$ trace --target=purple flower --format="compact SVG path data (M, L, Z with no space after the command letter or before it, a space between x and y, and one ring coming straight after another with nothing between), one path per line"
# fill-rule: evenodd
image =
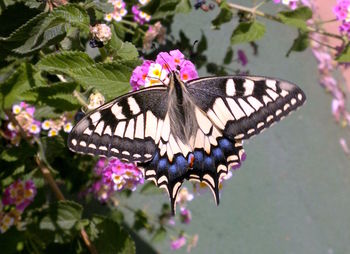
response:
M180 66L181 66L180 71L180 76L183 81L186 81L191 80L197 78L198 78L198 74L194 65L191 61L187 60L184 60Z
M107 201L111 194L115 191L120 191L124 189L129 189L134 191L139 184L143 184L144 180L142 173L134 164L128 163L124 163L117 159L113 159L108 161L106 158L101 158L97 163L95 167L95 174L101 177L98 181L93 184L89 191L94 193L100 201Z
M180 221L183 223L188 224L190 223L192 218L190 210L186 208L182 207L180 209Z
M151 20L151 16L146 13L142 11L140 11L139 6L135 5L133 5L132 8L132 12L134 15L133 17L136 22L142 25L145 23L147 23Z
M287 6L292 9L296 9L298 6L298 4L299 0L272 0L275 2L273 3L280 4L280 3Z
M2 201L3 205L13 205L17 208L16 209L22 212L23 212L26 207L33 201L36 194L36 188L33 181L29 180L25 181L17 180L10 185L6 188L3 194Z
M244 51L243 50L239 50L237 51L238 57L238 62L241 63L242 66L246 66L248 62L247 56L246 55Z
M350 17L349 16L349 12L350 0L337 0L337 4L334 6L333 11L336 16L337 19L341 21L345 21L344 20L348 22Z
M171 242L171 249L174 250L180 249L182 247L186 244L186 238L184 236L180 236L180 237L176 239Z
M198 74L194 65L191 61L185 59L183 54L178 50L174 50L169 52L160 52L157 56L156 61L145 60L142 65L135 68L132 74L130 81L133 90L137 90L142 86L149 86L157 84L166 84L169 82L168 75L170 71L179 69L180 73L180 76L183 81L187 81L193 79L198 78Z
M136 67L133 71L132 75L130 79L130 83L132 87L133 90L137 90L141 88L140 87L145 85L146 79L149 69L150 66L152 62L153 61L145 60L141 66Z

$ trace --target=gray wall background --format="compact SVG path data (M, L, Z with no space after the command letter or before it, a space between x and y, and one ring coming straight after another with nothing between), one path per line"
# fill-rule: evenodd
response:
M180 226L190 234L199 233L198 245L191 253L237 253L241 254L264 253L298 253L319 254L350 253L350 161L339 145L339 137L349 137L349 131L336 125L331 114L331 97L319 86L317 64L310 50L300 53L292 53L288 59L285 55L297 33L295 29L264 20L267 25L267 32L264 38L259 41L259 55L253 58L251 48L245 45L237 45L234 49L245 49L249 59L248 68L251 74L262 75L282 78L300 85L307 95L307 102L301 109L270 129L245 143L247 158L243 165L225 185L222 193L220 206L216 208L210 192L195 198L189 205L193 218L191 224ZM176 37L181 29L193 41L200 38L203 30L208 40L208 49L206 53L211 62L222 63L234 25L232 22L224 25L217 31L212 30L210 21L216 16L218 9L209 13L194 11L188 15L178 15L172 27L172 33ZM129 200L135 204L144 204L147 211L157 210L162 202L168 202L166 195L152 196L147 197L136 194ZM170 253L169 241L167 240L155 246L160 253ZM277 9L271 2L264 10ZM208 75L203 67L199 72L200 76ZM250 1L234 1L249 5ZM175 252L186 253L186 248ZM145 253L139 249L137 253Z

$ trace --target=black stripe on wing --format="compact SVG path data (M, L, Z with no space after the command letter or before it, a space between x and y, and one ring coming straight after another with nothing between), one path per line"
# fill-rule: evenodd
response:
M155 141L158 119L164 119L167 107L167 88L164 86L155 86L130 93L117 98L110 102L105 104L89 113L81 120L76 125L72 130L68 139L68 147L73 151L86 154L99 155L109 157L116 157L124 161L135 162L142 162L150 160L153 156L156 146Z
M207 115L210 120L222 131L225 136L239 140L248 138L260 132L275 122L280 120L294 110L301 106L305 101L306 97L302 90L295 85L288 82L265 77L243 76L228 76L226 77L221 77L203 78L191 81L187 84L187 88L193 100Z

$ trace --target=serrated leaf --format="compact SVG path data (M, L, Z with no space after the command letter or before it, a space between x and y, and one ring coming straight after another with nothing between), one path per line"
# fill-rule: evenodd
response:
M163 1L157 0L152 0L145 6L141 8L141 10L151 15L153 20L154 19L163 19L164 17L173 15L176 13L177 5L182 1L180 0L161 0Z
M0 24L7 24L5 25L1 25L0 28L0 36L2 37L6 37L10 35L14 30L22 25L35 16L39 14L39 11L35 9L32 9L26 6L22 3L16 3L16 4L9 6L1 13L0 20Z
M44 82L39 73L31 64L27 63L22 63L18 68L10 77L0 84L0 100L2 108L10 108L14 102L18 102L26 98L24 95L25 92L36 87L44 85Z
M228 22L232 20L233 16L233 14L230 9L227 3L226 2L222 2L220 5L220 12L217 17L213 20L212 21L212 25L218 28L223 24Z
M118 57L123 60L130 60L137 59L139 55L137 50L135 46L131 43L129 42L125 42L121 45L123 46L117 51L117 57Z
M350 50L349 43L340 53L337 57L336 60L340 63L349 63L350 61Z
M51 137L46 136L41 138L41 142L44 153L45 151L45 156L46 160L50 163L57 157L61 155L65 152L66 146L66 145L62 136L58 135L57 136Z
M93 243L99 253L112 254L132 254L136 253L135 243L133 241L130 236L119 224L112 220L106 218L102 218L96 219L94 218L91 223L90 230L90 235L93 239Z
M74 228L76 224L81 218L83 209L82 206L75 202L71 201L59 201L59 202L51 204L47 211L47 213L40 221L39 225L40 229L44 230L57 231L61 231L66 232Z
M130 87L129 81L133 70L140 63L137 59L137 61L118 61L110 63L97 64L93 66L85 68L76 69L69 72L72 78L85 87L93 87L97 89L104 94L107 100L113 99L113 98L129 91Z
M279 17L284 24L290 25L298 28L302 30L307 30L307 25L306 21L312 18L312 11L309 7L304 6L291 11L285 11L279 12L277 16Z
M51 13L45 12L41 13L33 18L13 32L8 38L0 37L0 42L3 47L15 53L22 54L29 54L39 50L44 47L58 42L64 38L67 30L71 26L79 28L82 32L89 32L89 17L84 9L77 5L73 4L69 4L55 8Z
M305 50L309 45L309 36L307 32L299 32L299 34L297 38L293 41L293 45L291 47L288 51L286 55L288 57L292 51L300 52Z
M90 66L94 64L94 62L87 54L83 52L73 51L65 51L65 52L47 55L36 64L37 68L43 71L54 72L61 72L66 73L67 70L75 69Z
M49 106L55 109L56 112L72 111L78 109L80 105L77 99L72 95L78 84L71 82L63 82L61 83L56 83L48 86L42 87L38 87L25 92L23 96L25 97L29 95L29 97L35 99L27 99L26 101L30 103L31 102L37 105L42 106Z
M249 42L258 40L264 36L266 30L265 25L257 21L252 21L254 22L243 22L238 25L233 32L232 36L231 37L231 44L236 44Z

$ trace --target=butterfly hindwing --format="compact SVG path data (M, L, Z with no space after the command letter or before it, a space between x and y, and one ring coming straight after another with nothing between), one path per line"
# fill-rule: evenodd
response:
M155 86L121 96L110 102L105 104L89 113L74 127L69 136L68 145L70 149L77 152L110 157L116 157L124 161L135 162L142 162L150 160L153 156L156 146L155 141L158 121L165 118L166 113L167 97L166 87L162 86Z
M254 76L228 76L224 77L219 77L201 78L188 82L187 88L194 101L207 115L210 120L222 131L224 136L237 140L246 139L260 132L275 122L278 121L303 104L306 98L302 90L295 85L285 81L270 78Z

